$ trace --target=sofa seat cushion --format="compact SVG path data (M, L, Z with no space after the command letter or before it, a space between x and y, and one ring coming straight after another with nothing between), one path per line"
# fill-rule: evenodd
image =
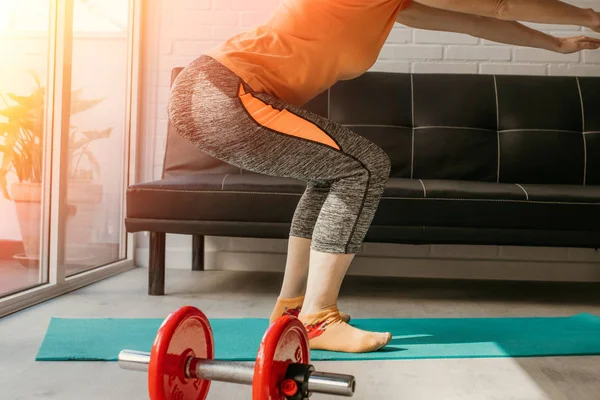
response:
M600 186L552 185L516 184L442 180L416 180L421 190L417 196L411 191L406 193L406 188L415 186L414 180L397 179L390 181L373 222L374 225L392 226L396 225L407 226L452 227L494 229L572 230L587 231L600 231Z
M600 229L600 186L540 185L442 180L429 180L390 178L373 222L376 226L407 226L460 227L494 229L585 230L596 231ZM200 221L267 222L289 223L305 187L303 182L293 179L272 177L245 172L241 174L202 174L173 176L160 180L134 185L127 190L127 219L137 219Z
M127 218L179 220L251 222L288 222L304 190L304 183L293 179L279 178L244 172L243 174L202 174L174 176L129 187L127 195Z

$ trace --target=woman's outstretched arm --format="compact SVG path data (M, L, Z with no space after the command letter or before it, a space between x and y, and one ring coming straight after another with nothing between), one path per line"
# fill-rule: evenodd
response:
M583 26L600 33L600 14L590 8L581 8L556 0L418 0L421 4L432 7L445 10L489 17L502 20L530 22L549 24L561 24Z
M600 48L600 39L583 36L560 38L541 32L514 21L499 20L495 18L439 9L414 2L398 14L396 21L407 26L420 29L461 33L501 43L527 47L533 47L561 53L570 53L583 50L592 50Z

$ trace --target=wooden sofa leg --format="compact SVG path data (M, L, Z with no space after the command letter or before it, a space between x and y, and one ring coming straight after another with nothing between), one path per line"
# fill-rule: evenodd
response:
M152 296L162 296L165 292L165 258L166 234L162 232L151 232L150 237L149 273L149 283L148 294Z
M204 271L204 259L205 239L205 235L193 235L192 254L192 271Z

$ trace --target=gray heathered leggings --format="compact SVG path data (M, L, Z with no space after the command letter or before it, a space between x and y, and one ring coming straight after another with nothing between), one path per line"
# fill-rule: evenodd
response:
M306 182L307 186L294 214L290 236L312 239L311 248L322 252L354 254L358 251L373 218L390 172L390 159L383 150L363 137L332 121L289 104L269 94L255 92L229 69L210 57L203 55L186 67L174 82L169 103L169 117L177 132L207 154L240 168L266 175L295 178Z

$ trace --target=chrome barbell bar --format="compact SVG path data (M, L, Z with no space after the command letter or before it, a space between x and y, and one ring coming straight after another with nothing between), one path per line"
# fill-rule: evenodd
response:
M253 366L239 362L211 360L190 357L186 365L185 375L191 378L240 384L252 385L254 374L254 370ZM311 371L308 380L308 392L313 393L329 394L339 396L352 397L355 391L355 378L349 375ZM122 350L117 358L120 369L140 371L148 371L148 367L150 362L150 353L128 350ZM191 365L195 365L195 368L190 368Z

